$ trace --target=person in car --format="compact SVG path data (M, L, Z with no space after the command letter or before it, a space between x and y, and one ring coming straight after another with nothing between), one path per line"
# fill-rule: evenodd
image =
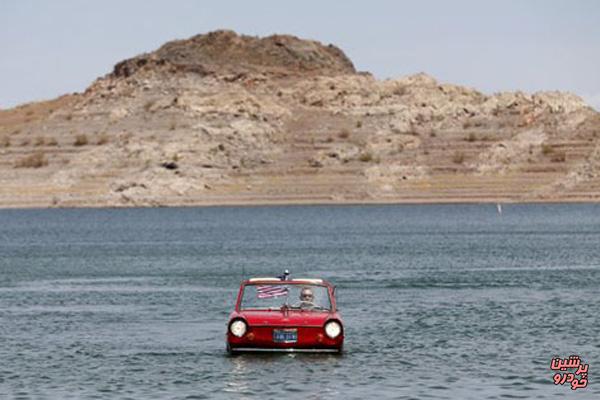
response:
M312 289L308 287L305 287L301 289L300 294L300 305L299 303L300 308L307 309L311 309L315 307L316 305L314 302L314 294Z

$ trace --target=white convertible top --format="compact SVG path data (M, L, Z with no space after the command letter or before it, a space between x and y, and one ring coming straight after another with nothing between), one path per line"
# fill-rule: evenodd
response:
M292 279L292 281L299 281L312 283L319 284L323 283L323 280L321 279L303 278L300 278L296 279Z
M262 281L281 281L281 279L272 277L259 277L255 278L251 278L250 277L249 282Z

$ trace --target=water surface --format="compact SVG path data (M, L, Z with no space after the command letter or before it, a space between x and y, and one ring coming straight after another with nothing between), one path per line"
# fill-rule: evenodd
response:
M600 205L506 205L501 216L491 205L450 205L446 206L344 206L91 210L2 210L0 218L0 398L47 399L108 398L112 399L291 398L415 398L419 399L598 398L600 386L595 383L596 368L600 368L600 295ZM242 276L278 275L286 267L297 277L323 277L338 285L339 303L346 325L346 353L342 356L323 355L227 356L224 351L224 331ZM552 384L551 357L572 355L580 355L590 366L588 388L576 390Z

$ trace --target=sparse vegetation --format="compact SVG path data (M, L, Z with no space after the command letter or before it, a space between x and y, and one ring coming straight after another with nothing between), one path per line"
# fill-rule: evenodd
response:
M465 160L465 156L463 152L457 151L453 154L452 158L452 162L456 164L462 164Z
M359 157L359 161L364 162L370 162L374 160L373 154L370 152L363 152L365 153L361 153Z
M7 136L2 136L4 137L0 138L0 147L8 148L11 145L10 140Z
M547 156L548 155L552 154L554 151L554 149L552 145L545 143L543 144L542 145L542 154Z
M164 162L160 164L162 165L161 166L166 169L171 170L177 170L179 167L177 163L175 162Z
M157 100L151 99L146 102L143 107L145 112L150 112L153 106L155 105L156 101Z
M346 129L342 129L340 133L339 132L338 137L342 139L346 139L349 138L350 134L350 132Z
M465 139L465 141L470 142L475 142L477 139L477 135L476 137L475 133L470 133Z
M406 87L405 86L402 86L398 87L393 90L393 94L397 96L402 96L408 93L408 91Z
M106 133L102 133L98 138L97 143L97 145L103 145L108 143L109 142L109 138L107 134Z
M47 143L46 142L45 138L40 136L35 139L34 144L36 146L43 146Z
M361 120L358 120L356 123L356 127L359 128L361 128L363 124Z
M71 121L73 117L73 115L74 114L70 113L66 115L65 118L67 121Z
M58 146L58 143L56 139L55 138L51 138L47 140L46 143L47 146Z
M177 126L175 121L173 121L170 123L169 130L172 131L176 130Z
M80 134L78 135L77 135L74 142L74 146L84 146L88 144L88 139L86 135L84 134Z
M15 165L16 168L40 168L44 166L48 165L48 160L43 152L36 152L17 161Z

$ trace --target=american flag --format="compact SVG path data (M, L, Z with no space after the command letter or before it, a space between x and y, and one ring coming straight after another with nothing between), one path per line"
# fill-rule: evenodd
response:
M277 297L282 296L286 296L288 293L288 288L284 286L278 285L262 285L257 287L257 297L260 299L265 299Z

